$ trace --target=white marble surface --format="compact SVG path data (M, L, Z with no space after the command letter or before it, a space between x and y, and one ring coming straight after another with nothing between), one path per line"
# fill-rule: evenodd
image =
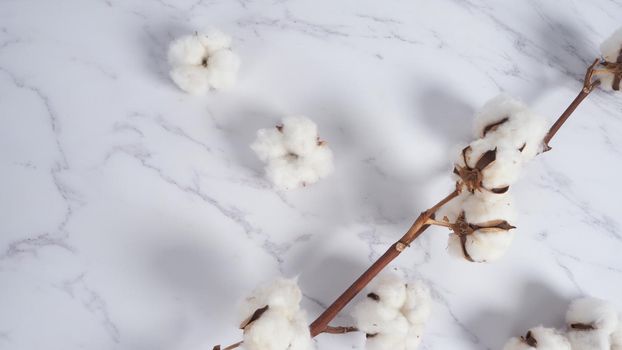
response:
M236 342L241 336L234 323L236 302L257 283L280 274L299 275L310 316L315 316L410 225L416 215L451 190L449 155L456 143L469 140L473 110L502 90L520 97L553 121L576 94L586 65L598 54L598 43L621 24L622 2L613 0L571 1L318 1L132 0L3 0L0 11L0 349L20 350L127 349L210 349L214 344ZM431 229L391 266L413 278L424 278L434 289L435 309L421 349L499 349L507 338L540 323L559 326L568 300L585 293L612 300L622 307L622 223L619 200L622 151L622 96L598 92L582 105L553 143L554 150L535 160L515 188L521 216L517 238L509 254L498 263L483 265L454 260L445 253L446 232ZM274 191L261 177L261 165L248 148L256 129L274 124L283 114L302 113L314 118L336 154L336 173L314 186L287 194ZM168 78L164 52L170 39L205 26L216 26L233 35L235 49L244 60L236 89L196 98L180 92ZM363 349L362 335L323 335L317 338L318 349ZM348 317L340 317L336 323L348 324Z

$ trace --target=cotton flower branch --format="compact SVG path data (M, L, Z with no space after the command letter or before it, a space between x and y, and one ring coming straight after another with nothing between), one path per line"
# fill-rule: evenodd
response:
M610 76L613 90L619 90L622 61L622 30L616 33L607 45L602 46L604 61L597 59L587 69L583 86L579 94L550 128L547 133L544 120L532 112L521 102L504 95L490 100L476 115L475 134L477 139L462 149L454 166L456 189L433 206L420 214L405 234L394 243L331 304L309 326L308 333L300 332L298 317L287 326L298 331L286 333L284 344L276 345L263 337L264 332L254 332L258 325L268 323L266 315L273 309L269 302L255 303L253 308L247 310L246 317L250 317L267 305L268 309L244 328L244 344L251 350L268 350L305 349L294 346L294 340L299 339L304 344L309 344L308 340L322 333L338 334L359 330L366 333L368 349L415 349L419 341L408 341L411 328L420 336L420 328L411 326L424 320L413 322L404 312L408 298L394 297L401 294L401 284L379 280L379 290L374 289L355 311L356 327L333 327L328 325L348 303L356 296L390 263L398 256L432 224L450 228L449 250L470 261L482 262L497 259L508 249L513 237L515 218L510 188L517 179L523 165L540 153L550 150L549 143L582 101L599 85L603 76ZM286 142L288 125L284 121L284 125L271 131L260 131L256 142L252 147L267 164L268 174L273 160L292 168L302 153L296 152L294 158L288 156L292 147ZM568 341L553 330L535 327L523 337L512 340L505 350L539 349L544 350L569 350ZM600 327L593 319L581 320L570 327L576 331L592 331L591 327ZM323 146L310 131L305 139L316 148ZM294 175L289 183L293 187L306 184ZM396 286L390 294L383 295L383 284ZM260 347L259 338L268 345ZM442 211L441 221L436 217ZM280 319L288 319L281 314Z

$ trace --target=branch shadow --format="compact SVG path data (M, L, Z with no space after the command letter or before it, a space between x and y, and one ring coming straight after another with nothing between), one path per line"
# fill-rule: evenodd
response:
M169 67L167 59L167 52L170 42L183 35L188 35L196 31L187 24L179 21L171 21L156 27L152 27L147 25L143 26L143 30L134 38L137 47L141 47L143 67L146 69L146 76L155 79L157 84L165 84L171 86L171 88L177 88L169 77Z
M473 138L472 133L472 125L475 108L460 97L452 93L446 87L436 86L433 85L422 92L417 99L421 117L421 121L425 123L428 129L440 138L444 140L447 145L469 142Z

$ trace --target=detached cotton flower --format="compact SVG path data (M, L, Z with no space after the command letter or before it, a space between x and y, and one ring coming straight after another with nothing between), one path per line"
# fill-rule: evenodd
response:
M448 249L450 254L461 257L473 262L486 262L498 259L507 251L514 237L513 229L515 228L511 223L515 223L517 214L513 206L512 197L508 194L495 194L488 192L462 195L444 209L444 215L443 222L437 222L448 227L454 232L449 236Z
M210 88L222 89L231 87L235 82L240 63L239 57L230 50L231 38L222 32L213 31L206 34L198 33L176 39L169 45L168 60L171 67L170 74L173 81L183 90L192 94L205 94Z
M502 350L571 350L571 345L564 335L555 329L540 326L530 329L525 336L512 338L507 342Z
M429 317L431 310L431 298L429 288L420 282L406 283L401 279L393 275L381 276L365 299L356 305L352 315L359 330L366 333L366 350L414 350L419 346L426 321Z
M568 328L567 336L572 345L573 349L598 350L611 350L613 334L618 330L619 324L619 317L613 305L603 300L588 297L575 300L570 305L566 315L566 321Z
M600 48L603 59L604 60L594 72L601 82L601 87L607 90L612 90L619 91L621 87L622 73L622 28L620 28L602 43Z
M308 118L301 116L283 118L282 124L270 129L260 129L257 133L257 138L251 147L262 161L266 163L266 175L274 185L281 189L294 189L314 183L330 174L333 169L333 155L326 142L319 138L316 124Z
M299 308L299 304L302 298L302 294L295 280L281 278L269 284L263 285L252 292L251 296L245 299L241 306L241 321L240 328L244 330L243 347L249 350L312 350L314 346L309 330L305 312Z

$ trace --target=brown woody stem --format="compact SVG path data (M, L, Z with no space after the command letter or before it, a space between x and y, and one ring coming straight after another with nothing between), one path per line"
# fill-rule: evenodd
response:
M549 142L581 103L600 83L597 79L594 83L592 80L595 66L599 63L599 59L596 59L591 66L587 69L582 90L579 93L576 97L552 126L544 138L543 143L545 152L550 150Z
M439 208L460 194L460 189L456 188L453 192L444 198L435 205L429 209L420 214L408 231L398 241L391 245L385 253L375 262L316 319L310 326L310 332L312 337L327 331L329 322L334 319L337 315L362 289L368 285L373 278L377 275L422 233L430 226L427 222Z

